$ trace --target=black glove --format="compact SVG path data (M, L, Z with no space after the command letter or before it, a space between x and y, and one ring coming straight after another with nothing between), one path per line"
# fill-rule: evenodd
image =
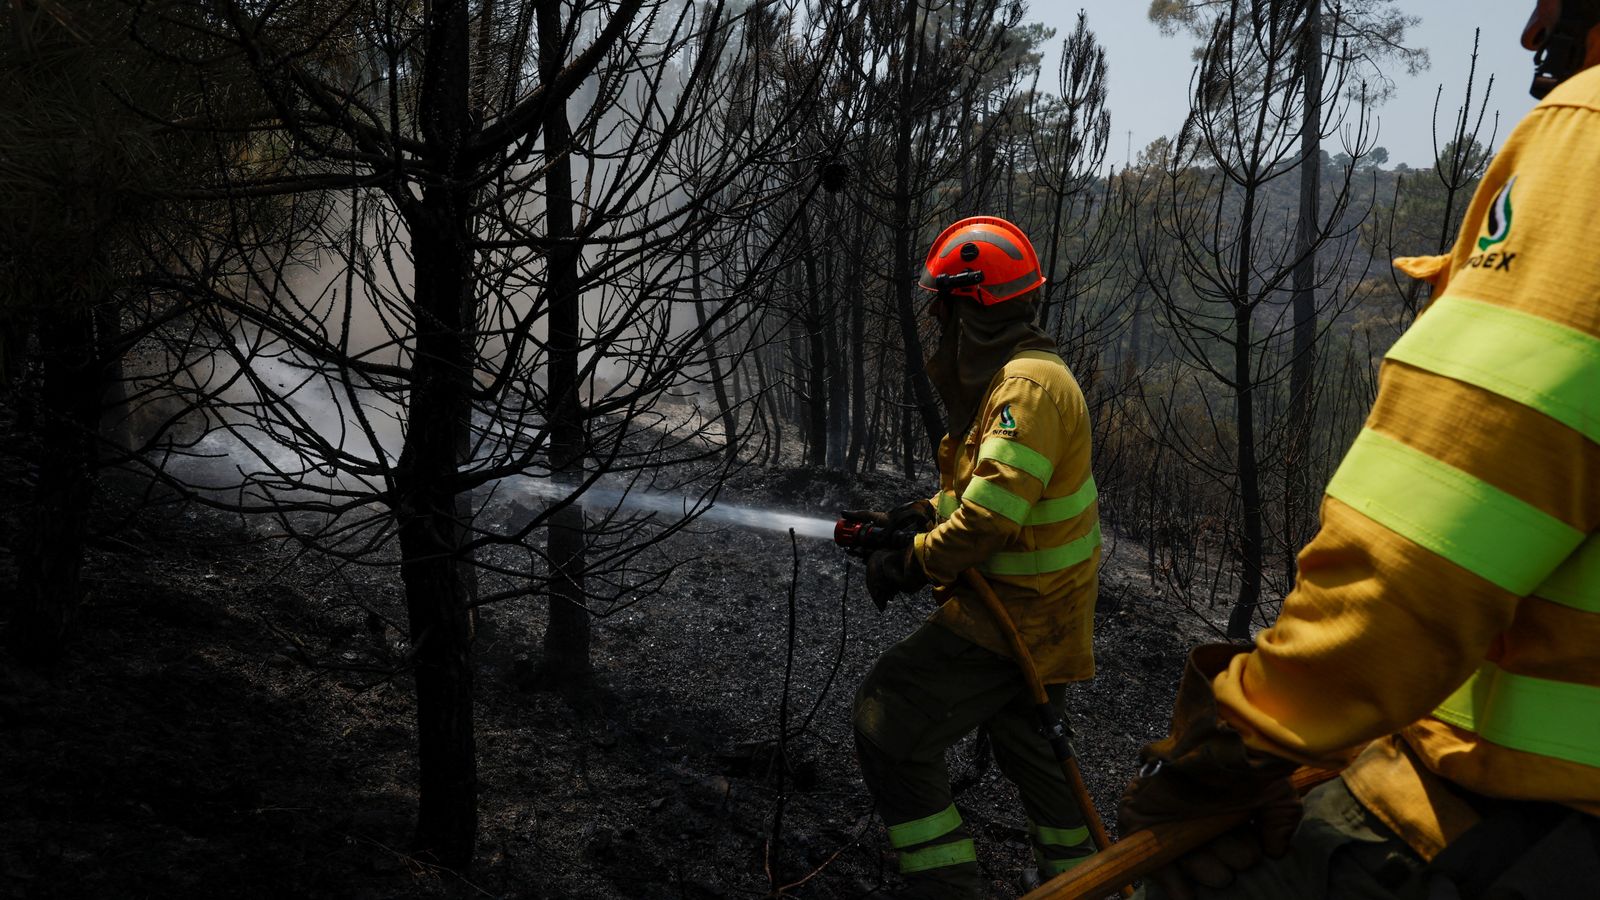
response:
M928 579L912 548L908 547L903 550L880 550L872 553L867 562L866 571L866 583L869 594L881 613L898 593L914 593L928 583Z
M903 531L908 530L919 532L930 530L936 518L934 507L928 500L923 499L901 504L886 512L867 510L843 510L840 515L848 521L864 522L893 531Z
M1301 815L1301 801L1288 776L1295 768L1294 762L1248 750L1238 732L1220 720L1211 688L1212 679L1227 666L1230 658L1249 649L1228 645L1204 645L1190 654L1175 705L1171 735L1141 750L1142 769L1125 790L1119 809L1119 828L1123 835L1158 823L1230 813L1250 812L1251 827L1236 829L1178 860L1176 865L1151 876L1176 900L1194 897L1186 879L1215 889L1228 886L1236 873L1257 864L1263 856L1284 856Z

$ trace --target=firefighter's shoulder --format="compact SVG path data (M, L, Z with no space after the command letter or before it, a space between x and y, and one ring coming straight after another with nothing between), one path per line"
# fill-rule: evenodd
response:
M1039 350L1029 350L1014 355L1002 368L1003 378L1024 378L1046 386L1071 378L1069 370L1060 356L1052 352Z
M1069 368L1059 355L1046 351L1026 351L1011 358L1002 369L1002 382L1013 381L1032 383L1053 402L1063 416L1070 416L1082 408L1084 404L1081 389ZM1011 389L1021 389L1020 384Z

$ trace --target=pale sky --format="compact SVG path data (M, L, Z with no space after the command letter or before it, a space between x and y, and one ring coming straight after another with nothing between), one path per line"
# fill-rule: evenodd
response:
M1409 43L1429 49L1432 66L1417 76L1408 78L1400 66L1391 65L1390 77L1396 82L1395 96L1374 111L1378 144L1390 150L1389 166L1402 161L1414 167L1431 165L1433 153L1432 119L1436 90L1444 85L1438 116L1441 144L1461 105L1475 27L1482 28L1474 110L1490 74L1495 80L1480 140L1488 141L1497 111L1500 122L1493 146L1498 147L1510 129L1535 105L1527 90L1532 78L1532 55L1519 46L1519 35L1533 4L1471 0L1398 0L1397 6L1422 20L1407 38ZM1186 113L1195 37L1185 34L1165 38L1147 18L1148 0L1031 0L1028 18L1057 29L1041 68L1040 89L1055 92L1061 42L1073 29L1079 9L1087 10L1089 25L1106 49L1113 139L1106 161L1122 166L1130 141L1133 155L1157 137L1176 133ZM1341 152L1335 137L1324 144L1329 153Z

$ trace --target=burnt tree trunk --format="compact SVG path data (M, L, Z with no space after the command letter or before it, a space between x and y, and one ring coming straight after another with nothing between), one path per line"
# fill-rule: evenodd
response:
M827 464L828 428L828 356L826 350L826 331L829 327L825 289L819 280L815 254L809 250L802 255L805 293L803 323L806 333L807 358L806 363L806 463L821 467ZM798 214L798 225L807 243L815 239L808 210L803 205Z
M584 455L584 430L578 380L581 298L578 286L579 248L573 240L572 137L565 100L551 103L545 113L542 130L546 163L546 231L552 247L547 256L548 338L548 391L545 414L551 436L549 459L552 476L558 483L575 484L582 475ZM547 553L550 569L549 612L539 681L547 686L558 687L585 683L590 675L591 620L585 602L584 576L585 526L581 505L575 503L553 514L548 527ZM554 83L565 62L564 37L559 4L541 3L536 6L540 75L545 85Z
M472 354L464 312L472 308L473 248L470 178L463 168L461 151L471 136L468 4L463 0L435 0L426 12L427 45L422 65L418 118L428 157L447 177L422 189L420 201L403 192L397 199L407 218L416 273L413 302L416 322L415 350L412 356L409 425L394 475L401 563L414 654L419 746L419 813L413 849L452 869L466 870L473 855L477 822L469 595L460 560L465 531L458 515L458 459L468 421Z
M835 242L831 231L824 245L823 268L828 300L824 308L825 348L827 359L827 467L843 472L847 467L846 459L849 409L848 381L845 374L838 299L844 292L837 281L834 250Z
M862 471L876 472L880 449L884 442L882 437L885 431L884 420L888 385L886 377L875 378L874 396L863 453Z
M701 329L709 376L724 438L724 453L730 465L737 462L738 445L737 441L738 425L734 410L730 402L716 343L713 334L708 328L703 289L700 251L696 248L690 252L691 272L691 290L697 325Z
M38 337L43 367L38 425L40 437L37 482L25 532L24 552L20 555L17 592L6 642L19 661L44 667L60 660L83 591L81 575L96 457L96 435L104 386L96 348L93 316L88 308L69 302L39 322Z
M902 454L902 471L905 478L909 480L915 478L916 470L915 456L916 442L913 418L915 413L908 399L912 389L908 378L902 390L900 409L900 442Z
M132 416L122 362L123 358L121 312L117 302L107 302L99 305L93 313L96 350L99 361L96 376L100 382L101 409L98 418L99 445L96 458L103 464L111 464L120 460L133 446Z
M1300 195L1296 240L1296 263L1292 276L1292 354L1290 370L1289 421L1285 478L1284 542L1286 586L1294 583L1296 550L1308 536L1313 489L1309 456L1309 438L1313 425L1312 384L1315 368L1315 341L1317 326L1315 291L1320 190L1322 173L1320 138L1322 94L1321 69L1321 0L1307 0L1301 47L1304 93L1301 139Z
M761 358L765 353L764 349L758 351L757 357L754 361L758 394L756 401L758 411L765 410L764 418L770 426L766 434L765 444L771 460L776 464L782 464L781 454L783 437L782 417L775 394L766 376L767 361Z
M1060 179L1055 189L1051 191L1053 198L1050 222L1047 272L1047 279L1041 291L1039 326L1047 332L1051 331L1050 320L1058 277L1057 270L1066 200L1069 194L1070 174L1070 162L1076 155L1073 143L1077 128L1076 108L1069 110L1068 120L1065 126L1069 136L1069 142L1061 163L1061 171L1055 176Z
M916 275L912 243L917 229L912 219L913 193L913 147L915 91L914 78L919 45L917 16L921 3L906 3L905 8L905 39L900 62L894 157L895 177L893 222L894 236L892 275L895 287L896 312L904 356L904 371L907 393L903 400L914 405L928 443L930 456L935 453L945 428L931 384L923 367L924 359L918 332L918 316L913 299ZM909 478L911 467L908 459L907 470Z
M1241 219L1243 230L1237 250L1237 258L1232 345L1234 355L1233 384L1235 391L1237 438L1236 459L1242 519L1238 552L1240 567L1238 593L1229 618L1227 634L1231 640L1248 640L1251 621L1261 593L1263 542L1260 478L1254 433L1254 387L1251 361L1253 305L1250 301L1253 231L1256 191L1253 185L1246 189Z
M866 298L864 289L866 269L863 253L852 253L847 276L851 301L850 307L848 344L851 364L850 405L850 437L846 464L849 471L861 470L861 458L868 443L868 414L866 394L866 351L865 344ZM854 246L865 246L864 211L857 215Z

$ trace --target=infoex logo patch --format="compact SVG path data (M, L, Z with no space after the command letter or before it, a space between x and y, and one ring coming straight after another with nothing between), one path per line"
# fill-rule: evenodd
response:
M1513 221L1513 190L1518 176L1513 176L1496 196L1490 206L1486 223L1486 234L1478 239L1477 245L1480 253L1506 240L1509 236Z

